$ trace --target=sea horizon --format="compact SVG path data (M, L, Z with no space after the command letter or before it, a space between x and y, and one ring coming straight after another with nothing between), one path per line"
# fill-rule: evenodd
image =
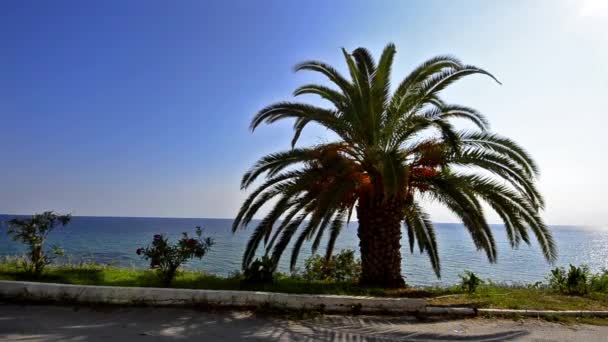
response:
M132 218L137 219L194 219L217 220L234 220L234 218L226 217L205 217L183 216L143 216L137 215L133 216L115 215L74 215L70 213L56 212L71 215L72 218L117 218L128 219ZM608 229L608 224L601 225L593 224L582 224L570 223L562 224L546 223L547 226L555 228L566 227L566 228L597 229ZM33 215L31 214L0 213L0 217L14 216L17 217L28 217ZM448 221L436 221L432 220L433 224L462 224L461 222L455 221L454 222ZM489 222L489 226L502 226L505 224L498 222ZM261 221L260 217L254 217L252 221ZM354 216L349 222L359 222ZM304 220L304 222L308 222L308 220Z

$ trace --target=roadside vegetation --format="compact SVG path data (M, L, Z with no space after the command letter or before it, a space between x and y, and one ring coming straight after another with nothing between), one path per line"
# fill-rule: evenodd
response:
M477 307L509 309L575 310L608 310L608 269L593 275L586 266L577 267L571 264L568 269L561 267L554 268L548 276L545 283L541 282L517 286L493 283L490 279L486 283L469 270L462 275L461 292L433 298L430 303L436 305L459 305Z
M150 268L155 269L159 279L164 286L170 286L176 275L178 270L184 263L193 258L202 259L206 254L214 243L211 238L203 238L201 226L196 226L195 237L190 236L184 231L180 240L176 243L171 243L166 235L160 234L154 235L152 243L146 247L140 248L136 250L136 254L140 255L143 259L150 261Z
M351 295L389 297L427 297L430 305L451 306L467 306L481 308L565 310L608 310L608 291L592 287L595 283L588 282L589 288L584 294L574 295L562 291L552 283L554 279L549 275L547 283L527 285L509 285L496 283L487 280L477 285L473 292L469 286L471 273L463 274L463 283L448 287L413 287L398 289L388 289L359 286L355 278L345 281L327 278L325 270L317 272L320 266L314 262L325 259L313 256L306 261L311 267L297 274L287 275L274 272L272 281L262 281L252 282L242 273L238 272L226 277L196 271L180 270L169 287L178 288L225 290L250 290L289 293ZM5 258L0 264L0 280L31 280L46 282L87 285L154 287L163 287L163 280L155 269L118 268L114 266L86 263L75 265L50 265L39 275L35 277L23 269L21 258ZM608 270L600 274L592 275L587 279L608 279ZM343 252L346 256L351 252Z
M71 216L46 212L27 219L15 219L8 222L7 233L27 246L28 253L20 257L6 257L0 261L0 280L22 280L83 285L127 286L138 287L163 287L222 290L246 290L306 294L324 294L393 297L428 298L430 305L451 306L465 306L481 308L564 310L608 310L608 269L595 275L585 266L564 268L558 267L552 270L545 282L525 285L505 285L482 279L473 272L466 270L460 276L461 282L448 287L414 287L389 288L378 286L362 286L360 279L365 273L361 260L357 259L354 250L343 250L338 253L323 256L316 254L305 260L303 270L294 270L288 275L277 272L277 261L267 254L254 260L241 272L236 272L226 277L184 269L183 265L193 258L202 259L215 243L209 238L203 238L202 228L196 227L194 236L184 232L179 240L172 242L162 234L155 235L148 246L137 249L133 252L150 262L149 269L121 268L115 266L90 263L61 265L53 264L54 259L50 252L45 252L44 243L49 233L57 226L69 224Z
M46 266L52 263L55 257L63 255L63 250L58 246L51 246L50 251L46 248L45 244L49 234L57 227L67 225L71 219L71 215L61 215L51 211L47 211L40 214L34 214L31 218L25 219L14 218L7 222L7 233L14 241L24 243L27 247L28 251L27 256L21 259L21 266L25 272L33 276L37 276L41 274Z
M608 293L593 292L583 296L576 296L563 294L548 287L537 288L529 286L513 286L491 283L482 285L473 293L454 293L450 295L438 296L430 299L429 304L434 305L463 306L482 308L512 309L523 310L527 309L548 310L608 310Z

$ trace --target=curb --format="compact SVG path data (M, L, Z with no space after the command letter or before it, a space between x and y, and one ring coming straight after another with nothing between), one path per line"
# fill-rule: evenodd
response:
M431 316L433 315L442 316L477 316L477 309L469 307L445 307L431 306L427 306L423 312L424 313Z
M572 317L608 317L608 311L597 311L575 310L566 310L562 311L554 310L526 310L504 309L477 309L478 314L483 314L499 316L517 315L537 317L567 316Z
M354 313L416 313L425 312L427 307L426 299L418 298L389 298L325 295L292 294L248 291L201 290L189 289L130 287L79 285L15 281L0 281L0 296L6 299L65 302L74 303L119 304L162 306L213 306L239 308L267 306L285 309L306 310L317 310L325 312Z
M559 316L582 317L608 317L608 311L598 311L570 310L566 311L542 310L482 309L467 307L451 307L429 306L424 298L392 298L326 295L293 294L266 292L185 289L105 286L63 284L0 280L0 298L12 300L90 304L117 304L128 305L218 307L231 308L246 308L269 307L294 310L315 310L331 313L346 313L357 314L361 313L384 314L408 313L420 316L476 316L481 314L497 316L507 316L518 315L532 317L552 317Z

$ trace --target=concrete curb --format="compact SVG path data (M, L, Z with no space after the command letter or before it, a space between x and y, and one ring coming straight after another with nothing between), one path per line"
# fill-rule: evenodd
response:
M608 311L597 311L575 310L566 310L562 311L554 310L525 310L503 309L477 309L478 314L483 314L499 316L520 315L524 316L541 317L562 316L581 317L585 316L598 317L608 317Z
M273 307L289 309L298 309L320 310L330 312L375 313L414 313L426 311L426 299L410 298L384 298L349 296L292 294L246 291L200 290L186 289L77 285L14 281L0 281L0 296L9 299L18 299L40 301L54 301L107 304L123 304L165 306L204 305L228 307L255 307L267 305Z
M448 307L428 306L425 298L390 298L326 295L291 294L266 292L182 289L80 285L0 280L0 298L33 301L49 301L69 303L121 304L134 305L169 306L212 306L234 308L251 308L266 306L283 309L300 310L315 310L340 313L406 313L433 316L474 316L481 314L500 316L518 315L535 317L572 316L580 317L585 316L608 317L608 311L570 311L536 310L480 309L465 307Z

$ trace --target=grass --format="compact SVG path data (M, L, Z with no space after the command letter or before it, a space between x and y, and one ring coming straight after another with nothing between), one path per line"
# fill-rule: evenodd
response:
M466 306L481 308L514 309L523 310L527 309L550 310L608 310L608 293L599 293L595 292L584 296L573 296L561 294L548 289L531 288L523 287L515 287L492 284L488 285L480 286L475 293L470 294L466 293L460 293L444 296L440 296L430 299L429 303L433 305Z
M229 277L223 277L207 273L191 271L180 271L170 287L177 288L224 290L251 290L290 293L323 294L373 296L390 296L425 297L429 295L429 291L409 289L394 291L375 288L364 288L348 282L341 283L337 282L307 281L297 278L280 275L275 283L261 286L243 286L242 281L242 276L237 274ZM120 268L111 266L94 264L48 266L40 277L34 278L22 270L16 262L0 262L0 280L22 280L84 285L126 286L149 287L163 287L155 271L129 268Z
M498 284L481 285L474 294L464 293L459 286L443 288L411 288L396 290L361 287L352 283L342 283L315 281L308 281L298 278L280 275L274 284L254 287L244 286L240 275L225 277L194 271L181 271L171 285L176 288L227 290L252 290L287 293L352 295L390 297L428 297L430 305L451 306L465 306L481 308L557 310L608 310L608 293L595 292L584 296L571 296L560 294L545 288L518 286L509 286ZM40 282L49 282L86 285L161 287L161 283L154 271L93 264L54 266L48 266L40 277L34 279L22 270L16 262L6 261L0 263L0 280L32 280Z

